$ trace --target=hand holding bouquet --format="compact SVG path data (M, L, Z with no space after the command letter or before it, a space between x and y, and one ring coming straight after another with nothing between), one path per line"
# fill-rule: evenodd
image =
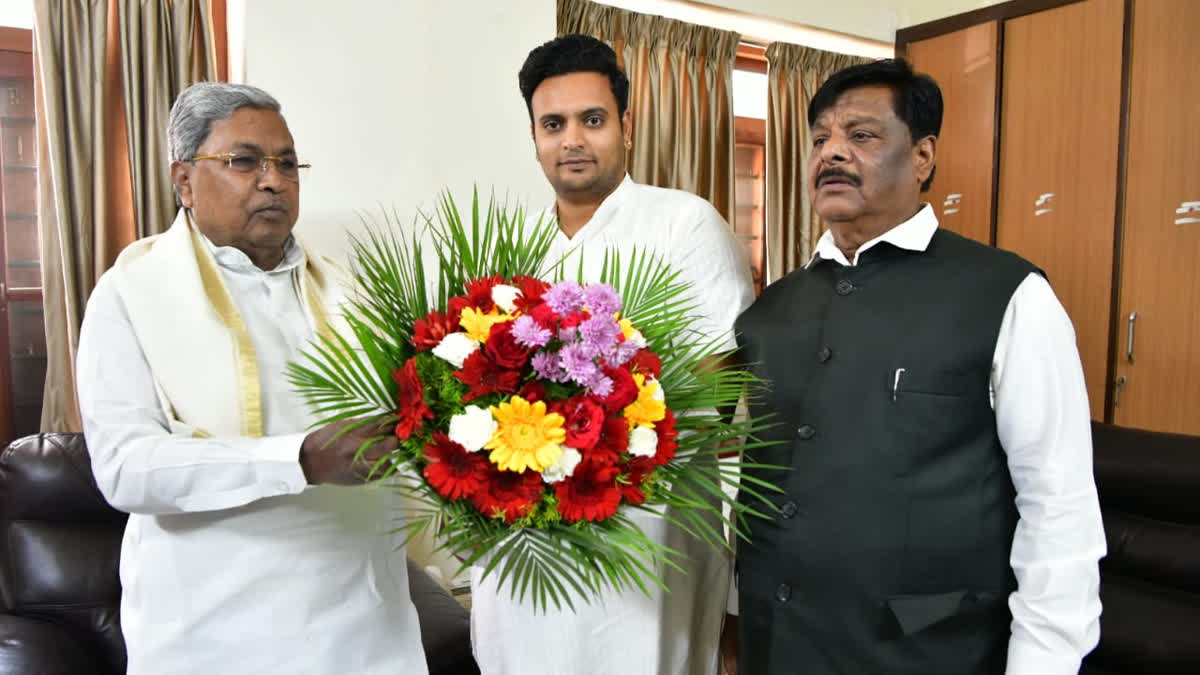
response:
M763 425L757 421L728 422L716 414L716 407L734 405L751 376L736 368L704 367L714 359L713 346L689 330L691 305L675 273L653 255L637 252L626 261L609 253L602 284L563 280L562 266L546 260L554 223L526 227L524 213L489 205L482 223L476 199L471 226L465 226L451 198L444 198L436 218L426 220L438 257L437 287L425 274L423 246L377 228L354 246L356 296L345 309L345 331L321 340L304 360L291 366L291 377L325 422L379 414L390 415L400 449L376 463L376 474L419 476L419 480L397 481L426 507L406 515L403 527L413 533L435 526L444 547L511 582L513 595L530 597L536 605L572 605L573 598L588 599L605 587L645 586L645 579L660 584L661 565L671 565L673 552L646 536L626 515L628 509L652 509L713 546L728 546L720 522L741 533L745 516L762 513L731 498L722 486L736 484L742 465L715 457L720 442L750 436ZM767 485L751 481L741 490L769 505L756 490Z

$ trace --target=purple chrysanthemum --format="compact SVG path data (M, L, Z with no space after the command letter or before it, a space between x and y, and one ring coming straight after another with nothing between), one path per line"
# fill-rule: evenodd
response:
M619 367L625 364L636 355L640 348L633 342L627 340L617 344L607 355L606 360L609 364L615 367Z
M561 382L565 381L566 377L561 367L559 355L554 352L542 351L535 354L531 360L531 364L539 378L556 382Z
M582 344L575 343L564 346L559 352L560 366L571 381L584 386L591 381L598 369L591 357L587 355Z
M587 386L592 395L602 398L606 398L613 392L613 383L612 379L598 370L595 376Z
M604 315L611 316L622 309L622 303L614 288L610 284L589 284L584 291L584 303L594 315Z
M589 357L595 358L607 353L616 345L618 337L621 333L619 325L611 313L595 314L579 325L579 332L585 351Z
M566 316L577 311L582 307L584 300L584 290L579 284L574 282L565 281L554 284L543 295L544 300L559 316Z
M512 334L515 341L520 345L531 348L542 347L549 342L551 335L549 330L540 326L530 315L523 315L515 320L512 327Z

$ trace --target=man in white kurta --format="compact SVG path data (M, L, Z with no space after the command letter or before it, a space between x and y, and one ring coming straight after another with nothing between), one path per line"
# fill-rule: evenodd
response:
M658 252L692 287L691 296L700 306L693 327L704 338L719 341L718 352L734 349L733 321L754 300L749 266L727 223L708 202L690 193L637 184L624 173L630 126L613 53L603 43L579 36L566 36L533 51L520 78L529 105L538 157L556 192L556 202L546 215L555 217L560 226L547 260L565 259L565 273L573 279L582 258L584 281L599 282L606 249L628 257L634 249ZM650 585L650 596L637 589L607 593L590 604L576 603L576 609L536 611L530 604L513 601L509 586L498 587L495 575L483 580L481 567L472 571L472 641L477 660L484 675L516 675L524 673L710 675L717 669L717 642L725 610L731 567L729 557L650 514L634 511L630 517L652 538L683 554L682 571L662 570L669 593Z
M409 597L405 555L391 534L395 501L389 491L348 478L363 468L349 465L353 452L345 442L327 443L330 428L307 434L314 417L286 380L285 367L321 331L328 330L340 296L333 264L308 252L290 233L299 199L294 151L276 102L259 89L203 83L184 92L173 110L170 129L174 180L184 207L167 233L133 243L100 280L89 301L80 337L77 371L80 408L97 484L113 506L130 513L120 560L122 626L128 649L130 675L306 673L426 673L415 609ZM187 125L203 134L188 150ZM227 153L251 155L241 167Z

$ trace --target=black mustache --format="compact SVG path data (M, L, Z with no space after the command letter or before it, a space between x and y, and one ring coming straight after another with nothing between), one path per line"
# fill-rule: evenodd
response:
M849 181L856 186L862 186L861 178L853 175L841 169L831 168L825 170L818 174L815 182L818 187L828 178L835 177L842 177Z

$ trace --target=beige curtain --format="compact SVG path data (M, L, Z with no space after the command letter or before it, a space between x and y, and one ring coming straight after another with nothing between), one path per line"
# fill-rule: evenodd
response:
M211 3L194 0L141 0L120 2L120 35L124 88L124 98L134 204L139 237L161 232L173 222L176 206L167 165L166 125L170 107L177 95L190 84L200 81L219 79L215 33L213 29Z
M791 44L775 42L766 49L768 64L768 107L766 125L766 199L764 281L770 283L807 263L824 226L812 209L807 188L807 162L811 142L807 117L808 105L819 86L836 71L871 59L829 52Z
M633 147L628 159L629 173L638 182L689 191L709 200L729 223L734 221L734 122L732 98L732 75L739 34L654 16L635 13L582 0L558 0L558 33L584 33L611 44L630 80L630 105L633 121Z
M142 235L160 231L170 222L174 206L167 175L164 123L171 101L183 87L198 79L218 79L215 51L213 34L224 35L224 0L143 0L36 0L34 30L35 81L39 138L39 207L43 296L46 323L47 373L41 424L44 431L79 431L80 423L75 396L74 363L80 325L90 291L124 246Z

